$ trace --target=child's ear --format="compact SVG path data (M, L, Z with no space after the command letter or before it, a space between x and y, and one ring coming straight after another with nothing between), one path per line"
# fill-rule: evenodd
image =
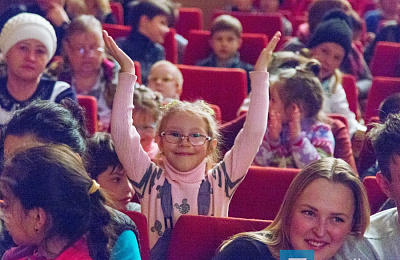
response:
M379 186L384 193L390 198L392 198L392 187L390 181L380 172L379 171L376 175L376 180Z
M32 221L32 226L35 232L39 234L39 233L43 234L45 233L44 230L46 228L46 224L48 220L48 218L47 214L43 208L38 207L29 211L29 215Z
M242 48L241 47L243 42L243 40L240 36L239 41L238 49Z
M218 143L217 139L212 139L211 142L212 147L215 149L216 148Z
M142 15L139 20L139 25L138 27L139 29L146 24L152 20L147 16L146 15Z
M155 136L155 141L158 145L160 151L162 152L163 150L162 142L162 138L158 135Z

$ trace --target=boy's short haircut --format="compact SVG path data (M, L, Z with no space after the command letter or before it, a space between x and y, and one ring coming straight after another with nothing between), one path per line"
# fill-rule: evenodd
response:
M378 163L382 174L385 177L390 181L392 180L390 169L390 163L395 161L393 156L400 155L400 114L389 114L384 122L380 124L376 124L374 128L370 131L369 136L372 140L373 147L377 156Z
M88 139L88 146L86 164L86 168L91 178L97 180L98 176L108 169L107 168L111 166L114 170L118 167L122 167L115 150L114 144L109 133L101 132L96 132L92 137Z
M236 18L232 16L228 15L221 15L214 19L214 20L211 27L211 36L212 36L216 33L222 31L232 31L240 38L241 38L242 32L242 26L239 20Z
M165 15L169 22L171 14L171 8L164 3L164 1L152 0L148 0L144 1L140 0L141 1L134 1L128 4L127 9L128 7L128 16L126 20L128 24L132 27L132 31L138 31L140 19L142 16L146 16L150 19L152 19L156 16L161 15Z

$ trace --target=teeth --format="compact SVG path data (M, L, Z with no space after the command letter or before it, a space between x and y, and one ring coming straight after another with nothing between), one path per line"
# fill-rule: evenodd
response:
M308 243L315 247L320 247L324 245L325 243L324 242L310 241L309 239Z

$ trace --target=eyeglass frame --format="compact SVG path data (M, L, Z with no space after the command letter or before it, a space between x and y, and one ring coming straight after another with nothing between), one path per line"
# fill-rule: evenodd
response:
M191 145L196 146L201 146L203 145L208 141L212 140L212 137L204 135L197 133L191 133L188 135L184 135L181 133L177 131L169 130L170 131L165 131L160 133L161 138L162 137L165 137L165 140L169 143L173 144L177 144L181 143L184 139L187 139ZM190 141L190 136L194 134L199 134L201 137L205 137L204 142L201 144L193 144L191 140ZM178 142L172 142L167 139L167 133L169 132L177 133L180 135L179 140Z
M79 53L80 56L82 56L86 53L87 54L92 55L96 53L103 53L105 52L105 48L102 47L90 48L83 47L77 48L72 47L72 43L70 42L68 42L72 51Z

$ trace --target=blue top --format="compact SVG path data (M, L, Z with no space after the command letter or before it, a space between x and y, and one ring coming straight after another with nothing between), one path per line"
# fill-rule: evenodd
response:
M121 233L114 245L111 252L110 260L141 260L141 258L139 250L139 245L138 245L136 236L134 232L130 230L125 230L125 231Z
M131 59L140 63L141 67L142 84L146 85L147 81L147 77L150 72L151 66L156 62L161 60L165 60L165 51L163 46L159 44L152 41L144 35L138 32L131 32L131 34L127 37L116 40L118 45Z

